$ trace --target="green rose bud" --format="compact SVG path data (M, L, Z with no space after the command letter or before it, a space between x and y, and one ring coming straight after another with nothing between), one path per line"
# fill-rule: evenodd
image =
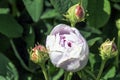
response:
M31 61L33 61L35 63L40 64L44 62L48 59L48 55L47 50L44 46L40 45L36 45L31 51L30 53L30 57Z
M118 50L114 42L114 38L112 41L108 40L107 40L101 45L99 49L100 51L100 55L103 60L107 60L108 59L116 56L118 52Z
M68 9L68 10L65 16L67 20L71 22L72 26L73 26L78 22L80 22L84 20L85 19L84 16L85 18L85 13L83 8L82 5L78 4L77 4L75 5L74 5Z

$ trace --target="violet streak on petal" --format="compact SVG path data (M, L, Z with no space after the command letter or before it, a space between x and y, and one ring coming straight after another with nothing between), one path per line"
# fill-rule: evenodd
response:
M85 39L84 38L79 32L76 28L72 28L69 26L64 24L60 24L56 26L55 26L51 32L50 35L47 36L46 43L46 47L48 50L49 55L52 63L57 67L59 67L65 69L65 70L74 72L79 70L83 68L87 64L89 52L88 46Z

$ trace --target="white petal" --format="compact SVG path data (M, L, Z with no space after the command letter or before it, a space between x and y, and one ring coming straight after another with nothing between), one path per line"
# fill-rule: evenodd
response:
M70 58L80 58L80 54L82 50L82 46L77 46L77 45L73 47L73 50L68 54L70 54ZM79 44L78 43L78 45L79 45Z
M58 33L55 37L55 35L51 35L47 36L46 44L46 48L50 51L64 51L64 48L61 46L60 46L59 42L60 38Z
M86 42L86 40L83 45L82 50L80 56L82 57L80 59L82 60L86 58L86 56L90 55L89 54L89 51L88 46Z
M65 70L74 72L79 69L80 65L80 61L76 59L69 59L67 60L58 66L60 67L65 69Z
M46 41L46 47L48 50L52 50L54 45L55 40L55 36L53 35L48 35Z
M76 35L79 36L81 35L79 31L75 28L71 28Z
M70 26L64 24L60 24L56 26L55 26L51 32L51 33L49 34L54 35L58 33L67 33L72 32L72 28L71 30Z
M55 50L52 51L59 51L64 52L64 47L63 47L59 44L60 40L60 35L58 34L56 34L55 42L54 43L55 45L51 47Z
M62 57L63 55L63 53L61 52L55 51L57 52L50 52L49 55L51 60L53 64L57 66L58 68L57 64L58 66L58 63Z

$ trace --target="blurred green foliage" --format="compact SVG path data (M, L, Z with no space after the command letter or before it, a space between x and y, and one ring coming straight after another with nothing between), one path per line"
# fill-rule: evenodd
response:
M40 67L29 60L29 49L33 47L38 42L41 44L45 45L46 36L48 35L53 27L58 24L63 23L70 25L70 23L65 21L63 16L70 6L71 6L82 1L82 4L86 12L86 20L83 22L77 23L75 27L77 28L86 39L87 40L89 45L90 51L89 61L84 71L84 68L81 75L84 75L82 79L80 80L93 80L93 79L89 74L88 70L95 74L95 77L98 72L101 61L98 49L101 43L108 38L112 39L114 37L116 40L116 44L117 42L117 29L115 23L115 22L119 17L120 19L120 0L0 0L0 80L44 80L44 77ZM106 64L104 72L103 72L101 80L119 80L120 78L120 68L116 68L115 65L115 59L111 59ZM49 62L51 61L47 61L46 66L47 70L48 68L50 80L63 80L64 76L64 70L55 67ZM79 80L79 76L75 72L71 80ZM120 59L119 62L120 64Z

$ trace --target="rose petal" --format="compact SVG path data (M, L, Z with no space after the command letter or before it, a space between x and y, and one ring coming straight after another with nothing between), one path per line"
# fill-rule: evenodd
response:
M61 35L64 34L68 34L73 31L72 30L69 26L68 26L64 24L60 24L56 26L55 27L51 32L51 33L49 34L54 35L58 33Z

